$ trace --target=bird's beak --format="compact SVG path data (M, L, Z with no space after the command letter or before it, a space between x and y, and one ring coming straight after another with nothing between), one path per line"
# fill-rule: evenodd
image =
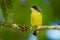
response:
M33 9L31 6L31 11Z

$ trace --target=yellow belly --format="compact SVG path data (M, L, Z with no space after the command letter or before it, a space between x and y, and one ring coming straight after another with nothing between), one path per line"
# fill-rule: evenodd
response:
M42 24L42 14L39 12L32 12L31 17L31 25L34 26L41 26Z

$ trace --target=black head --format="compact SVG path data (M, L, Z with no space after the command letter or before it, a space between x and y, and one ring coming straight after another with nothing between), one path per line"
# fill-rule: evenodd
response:
M42 10L37 6L33 6L31 7L40 12L42 12Z

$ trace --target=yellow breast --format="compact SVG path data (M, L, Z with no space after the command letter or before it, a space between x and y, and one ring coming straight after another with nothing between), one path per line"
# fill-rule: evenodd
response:
M34 26L41 26L42 24L42 14L34 9L33 10L31 14L31 25Z

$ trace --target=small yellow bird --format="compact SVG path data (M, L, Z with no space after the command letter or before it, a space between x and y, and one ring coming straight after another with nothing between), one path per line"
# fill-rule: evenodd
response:
M41 26L42 24L42 12L43 11L39 10L38 6L32 6L31 9L32 10L31 17L31 25L34 26Z
M32 6L31 9L32 10L31 17L31 25L33 26L37 26L38 29L42 24L42 10L38 8L40 7L36 6ZM36 35L36 29L33 34Z

